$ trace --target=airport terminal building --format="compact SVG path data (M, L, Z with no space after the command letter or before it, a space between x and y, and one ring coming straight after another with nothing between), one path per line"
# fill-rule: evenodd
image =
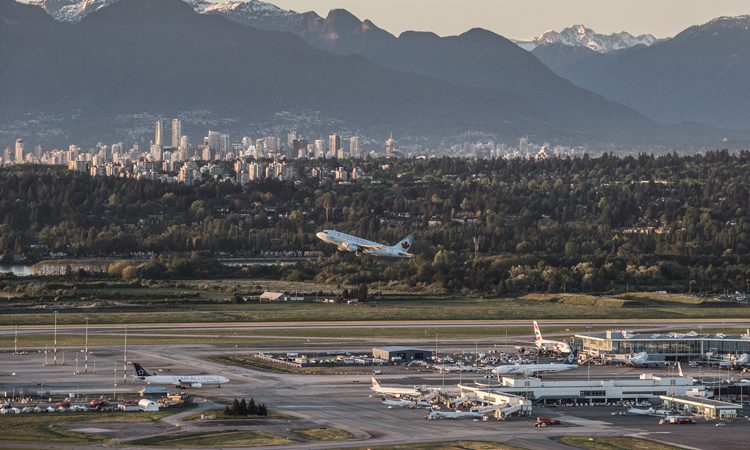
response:
M598 357L646 352L652 355L660 355L669 359L691 359L731 354L736 355L744 353L750 353L750 335L699 334L694 331L688 333L638 334L626 331L607 331L581 335L575 335L576 339L582 342L582 348L584 352L592 356Z
M649 374L642 374L638 379L627 378L608 380L551 380L532 377L528 378L519 378L503 377L499 386L493 386L482 383L482 388L504 393L522 396L536 403L540 402L547 403L567 402L586 403L600 403L622 401L636 401L653 399L663 395L683 395L694 389L692 377L666 377Z

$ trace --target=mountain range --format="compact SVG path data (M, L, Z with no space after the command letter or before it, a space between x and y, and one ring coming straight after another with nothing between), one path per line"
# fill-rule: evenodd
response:
M698 140L698 145L711 145L730 133L692 124L665 126L652 119L675 124L695 117L659 113L639 96L629 97L628 88L638 89L639 78L648 76L631 69L628 76L605 79L622 58L662 48L674 40L656 41L650 34L636 37L623 33L604 37L582 26L540 36L530 53L504 37L483 29L472 29L460 35L442 37L433 33L408 31L396 36L339 8L323 17L313 12L297 13L257 0L210 3L203 0L31 0L34 6L22 6L10 0L0 0L0 54L10 69L0 71L0 118L17 119L20 110L25 115L72 112L77 119L120 114L169 114L208 111L238 125L252 121L271 123L281 115L303 114L365 132L403 131L443 138L465 132L490 133L512 139L525 133L577 142L613 142L639 144ZM727 129L731 122L696 120ZM677 92L677 97L693 96L695 92ZM671 99L672 107L679 109L678 98ZM653 103L660 97L651 92Z
M650 46L659 40L651 34L646 34L635 36L627 32L614 33L607 35L600 34L580 24L568 27L560 31L548 31L531 40L513 40L516 44L529 51L533 50L540 46L562 45L570 47L583 47L598 53L608 53L640 45Z
M555 71L577 85L594 91L643 113L659 122L670 123L690 121L723 128L750 129L750 20L750 16L717 18L705 24L691 27L672 38L646 47L640 46L608 54L589 54L579 58L571 65L570 59L558 61ZM554 65L549 56L545 56L548 64Z
M562 129L568 124L549 115L516 94L487 91L382 68L360 56L341 56L312 48L295 35L261 30L233 23L217 16L197 14L181 0L122 0L89 14L81 22L73 25L57 22L39 8L5 0L0 0L0 57L6 63L0 73L0 116L9 121L41 114L73 116L74 137L106 136L110 116L141 113L173 115L179 112L208 111L215 117L228 118L243 124L259 121L271 122L280 114L292 112L308 113L343 122L383 135L389 130L428 135L451 135L478 128L504 134L522 128L540 132L556 126Z

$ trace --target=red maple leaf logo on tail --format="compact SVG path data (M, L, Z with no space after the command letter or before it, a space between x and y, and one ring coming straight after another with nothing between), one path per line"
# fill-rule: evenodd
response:
M406 250L410 248L410 245L408 241L403 241L401 244L402 248Z

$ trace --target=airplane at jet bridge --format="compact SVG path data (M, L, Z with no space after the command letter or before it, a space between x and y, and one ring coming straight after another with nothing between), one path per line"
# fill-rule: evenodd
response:
M334 230L323 230L315 235L324 242L336 245L339 251L344 251L353 252L358 255L363 254L384 257L411 258L415 255L409 252L414 240L414 236L410 235L403 239L398 243L392 246L364 239Z

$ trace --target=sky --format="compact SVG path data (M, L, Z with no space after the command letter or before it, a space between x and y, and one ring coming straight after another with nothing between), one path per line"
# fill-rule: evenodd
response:
M582 23L600 33L608 34L614 32L627 31L633 34L650 33L660 38L673 36L689 26L704 23L716 17L750 14L750 1L746 0L266 0L280 7L301 12L313 10L324 17L330 9L345 8L361 19L370 19L377 25L397 35L406 30L432 31L442 35L455 35L475 27L485 28L509 38L524 39L537 36L548 30L559 30L568 26Z

